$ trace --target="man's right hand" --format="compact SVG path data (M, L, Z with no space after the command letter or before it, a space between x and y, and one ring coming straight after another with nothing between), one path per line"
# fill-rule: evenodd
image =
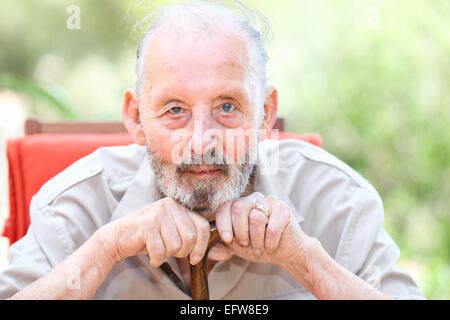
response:
M173 256L180 258L190 256L191 265L199 262L206 252L210 234L210 228L208 220L204 217L183 207L174 200L166 197L136 212L131 213L103 227L103 236L107 243L107 249L117 264L128 257L140 254L149 254L151 266L158 267L167 259Z

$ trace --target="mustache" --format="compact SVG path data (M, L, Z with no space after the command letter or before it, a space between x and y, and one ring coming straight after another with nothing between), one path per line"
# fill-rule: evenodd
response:
M189 170L196 169L200 167L205 165L212 166L215 170L219 169L227 175L228 175L230 165L228 163L226 158L219 153L214 149L212 149L202 155L198 154L191 154L190 157L185 158L177 167L176 172L179 176Z

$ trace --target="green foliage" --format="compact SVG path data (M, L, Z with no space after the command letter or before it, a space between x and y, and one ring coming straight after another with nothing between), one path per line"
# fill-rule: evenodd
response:
M323 136L325 148L362 173L380 192L385 204L385 227L402 249L402 261L414 260L419 266L417 280L428 298L450 299L450 146L450 61L450 2L446 0L388 1L372 0L334 1L330 0L298 1L249 0L248 5L264 13L270 21L273 35L267 42L269 57L269 79L279 90L280 114L286 118L289 132L318 132ZM66 29L66 7L74 2L52 0L0 1L0 69L2 74L0 86L13 89L32 97L33 113L47 119L75 117L98 120L119 119L122 92L126 88L134 85L134 64L138 39L142 31L132 35L133 24L152 6L150 1L75 1L81 10L81 30ZM380 25L371 26L372 19L378 9Z
M59 112L62 117L67 118L76 118L77 115L70 103L62 94L55 85L47 85L47 86L35 84L29 80L24 79L16 75L6 74L2 74L0 78L0 88L7 88L26 95L35 100L40 100Z
M377 5L380 9L380 29L367 28L367 12L361 2L346 2L316 1L314 5L306 5L302 2L289 2L289 7L276 11L285 20L294 21L296 15L302 12L307 20L289 26L297 37L281 32L276 57L271 57L274 65L284 60L287 73L277 72L275 84L281 83L289 97L281 107L281 111L288 119L289 130L298 132L313 131L322 133L326 149L335 154L365 176L379 191L385 203L385 227L402 249L402 259L413 259L425 267L419 280L428 298L450 298L449 276L450 258L449 232L450 228L450 146L450 96L447 89L450 83L449 44L447 33L442 32L450 27L448 2L402 1L393 2L367 1L366 5ZM285 93L280 89L280 102Z

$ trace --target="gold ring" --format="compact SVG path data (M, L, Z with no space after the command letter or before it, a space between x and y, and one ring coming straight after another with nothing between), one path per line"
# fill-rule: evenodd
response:
M260 205L256 205L254 208L264 213L264 214L268 219L270 215L270 213L267 207L263 205L259 204Z

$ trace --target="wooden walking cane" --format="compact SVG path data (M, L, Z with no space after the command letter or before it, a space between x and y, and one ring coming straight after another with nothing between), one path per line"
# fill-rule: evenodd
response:
M207 249L203 258L200 262L195 265L190 264L191 280L191 295L193 300L209 300L209 291L207 275L206 271L206 267L207 255L209 250L220 238L215 222L214 221L211 223L210 236Z

